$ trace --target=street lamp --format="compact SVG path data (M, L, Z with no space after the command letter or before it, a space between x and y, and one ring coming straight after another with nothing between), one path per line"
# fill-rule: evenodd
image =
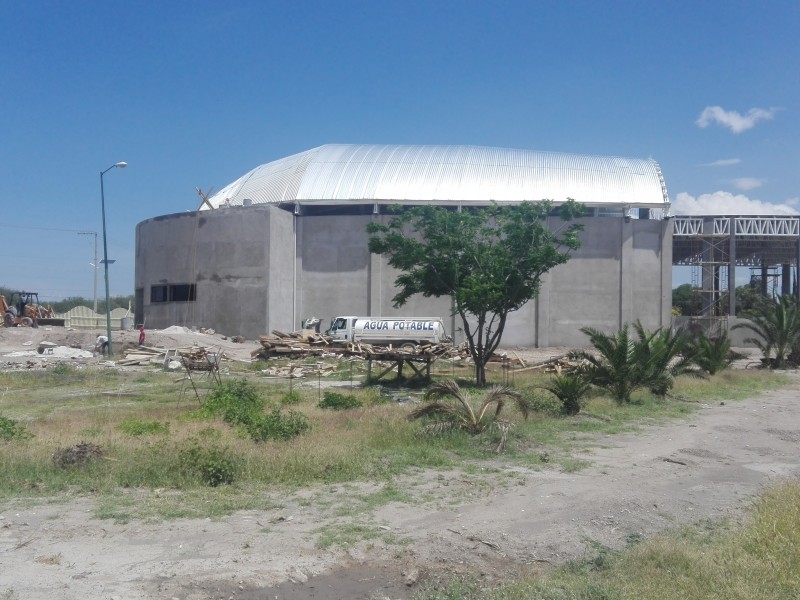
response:
M109 283L107 243L106 226L103 177L105 173L116 167L121 168L127 167L127 162L117 162L106 169L100 172L101 198L103 238L103 245L105 284L105 298L106 318L108 345L108 357L113 356L112 346L111 327L110 306Z

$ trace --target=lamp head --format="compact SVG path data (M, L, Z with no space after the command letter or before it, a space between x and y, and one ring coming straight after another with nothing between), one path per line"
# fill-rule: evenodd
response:
M128 166L126 162L120 161L122 162L118 162L113 166L120 168L124 168Z

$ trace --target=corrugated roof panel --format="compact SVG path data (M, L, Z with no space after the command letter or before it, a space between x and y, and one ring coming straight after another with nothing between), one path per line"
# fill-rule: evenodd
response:
M549 199L558 202L570 197L588 204L606 204L665 207L668 201L659 166L651 159L642 159L542 152L477 146L351 145L332 144L323 146L260 166L229 185L209 199L214 207L229 203L235 205L248 198L255 203L285 202L320 203L371 202L473 202L477 203Z

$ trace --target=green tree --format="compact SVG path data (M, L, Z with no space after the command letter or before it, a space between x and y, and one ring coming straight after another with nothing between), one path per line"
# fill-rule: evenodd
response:
M672 290L672 304L673 308L678 310L680 315L688 316L699 315L702 307L701 295L699 291L692 288L691 284L685 283Z
M555 231L548 228L546 220L553 207L551 201L525 202L518 205L491 206L460 211L434 206L423 206L402 210L386 224L370 223L367 228L370 252L388 257L388 264L402 272L394 282L399 291L393 299L395 307L403 306L415 293L430 297L451 296L455 314L459 314L475 366L476 382L481 386L486 384L485 365L500 343L508 315L539 294L541 276L554 267L567 262L571 252L581 245L578 237L583 225L568 222L584 213L584 206L570 200L560 207L559 214L564 223Z
M753 308L746 313L746 321L735 324L732 329L746 329L754 333L758 336L745 339L745 343L752 343L761 350L766 363L773 368L785 368L791 355L797 355L800 350L800 306L797 299L791 295L782 295L776 300L764 298L757 302Z

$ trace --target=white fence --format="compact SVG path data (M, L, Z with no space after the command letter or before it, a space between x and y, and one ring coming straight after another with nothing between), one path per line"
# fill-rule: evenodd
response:
M106 327L106 315L97 313L90 308L85 306L78 306L65 313L56 314L54 318L65 319L65 327L69 327L79 329L100 329L104 330ZM134 325L133 320L133 314L130 310L122 308L116 308L111 311L111 326L112 330L116 331L124 329L132 329Z

